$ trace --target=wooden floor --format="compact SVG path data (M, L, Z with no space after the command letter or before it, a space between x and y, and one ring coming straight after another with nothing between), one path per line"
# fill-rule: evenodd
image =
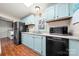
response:
M1 42L1 46L2 52L1 56L38 56L40 54L38 54L24 45L23 44L19 45L15 45L11 39L5 38L4 39L0 39Z

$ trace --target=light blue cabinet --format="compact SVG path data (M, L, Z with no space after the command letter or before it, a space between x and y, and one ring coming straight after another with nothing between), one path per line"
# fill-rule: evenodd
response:
M65 17L69 16L69 5L66 3L63 4L62 2L61 4L57 4L55 10L55 18L57 19L58 18Z
M69 10L70 16L73 16L74 10L73 8L73 4L71 2L69 5Z
M69 11L69 4L67 3L59 3L54 5L53 5L49 7L44 11L43 16L44 17L48 20L46 21L50 20L53 20L58 18L70 16Z
M35 24L35 16L33 15L29 15L31 16L28 16L22 19L22 23L23 22L27 25L31 24Z
M46 56L46 36L42 36L42 50L41 55Z
M29 24L34 24L34 15L31 15L27 17L28 23Z
M50 20L55 18L55 11L54 13L55 9L54 11L55 7L56 6L53 6L47 9L47 20Z
M69 40L69 56L79 56L79 40L77 40L73 39L75 40Z
M33 46L34 42L33 44L34 40L32 35L28 35L28 39L27 37L28 43L28 47L29 47L33 49L34 47Z
M32 35L29 35L25 34L27 35L22 35L22 43L31 48L33 48L33 40Z
M78 8L79 10L79 3L70 3L69 6L70 12L70 16L74 16L73 15Z
M73 5L74 13L78 8L79 10L79 3L74 3Z
M28 34L22 34L22 43L32 49L36 51L36 52L42 54L40 55L45 55L46 53L46 40L45 36L41 36Z
M22 43L26 45L27 46L29 46L28 39L26 38L29 38L28 35L22 34Z
M40 46L42 46L41 43L42 45L42 41L41 36L35 36L34 41L34 50L38 52L39 53L41 53L42 49L42 47Z
M54 5L49 7L44 11L44 12L42 16L45 17L46 20L50 20L55 18L55 11L54 13L55 9L55 6Z

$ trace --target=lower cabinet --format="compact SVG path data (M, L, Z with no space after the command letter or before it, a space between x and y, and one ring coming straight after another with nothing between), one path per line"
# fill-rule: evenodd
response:
M28 47L32 49L38 53L44 56L46 56L46 37L45 36L41 36L28 34L22 34L22 43ZM69 43L69 56L79 56L79 41L77 40L71 40L70 38Z
M34 50L38 52L39 53L41 53L42 45L42 41L41 36L35 36L34 41Z
M26 35L22 35L22 43L27 46L31 48L33 48L33 40L32 35L30 35L24 34Z
M43 36L34 35L28 34L24 34L26 35L22 35L22 43L28 47L32 49L38 53L42 55L43 55L47 54L45 53L46 49L45 46L46 46L45 42L46 44L45 40L45 37Z
M79 56L79 41L74 39L75 40L69 40L69 56Z
M41 55L45 56L46 54L46 37L44 36L40 36L36 35L34 38L34 50L41 54Z
M28 47L32 48L33 50L34 46L33 48L34 42L33 44L34 40L32 37L32 35L28 35L28 39L27 37L28 43Z

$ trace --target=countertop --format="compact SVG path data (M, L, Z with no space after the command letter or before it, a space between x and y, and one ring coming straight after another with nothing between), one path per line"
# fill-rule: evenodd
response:
M79 40L79 37L72 36L68 35L65 35L55 34L43 33L38 33L26 32L22 32L22 34L28 34L32 35L36 35L40 36L38 35L42 36L46 36L55 37L64 38L76 40Z

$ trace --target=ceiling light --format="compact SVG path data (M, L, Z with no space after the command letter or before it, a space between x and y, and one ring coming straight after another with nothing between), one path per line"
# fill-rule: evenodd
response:
M39 6L35 6L36 13L37 12L39 12L40 11L40 7Z
M39 6L35 6L36 15L41 16L42 14Z

